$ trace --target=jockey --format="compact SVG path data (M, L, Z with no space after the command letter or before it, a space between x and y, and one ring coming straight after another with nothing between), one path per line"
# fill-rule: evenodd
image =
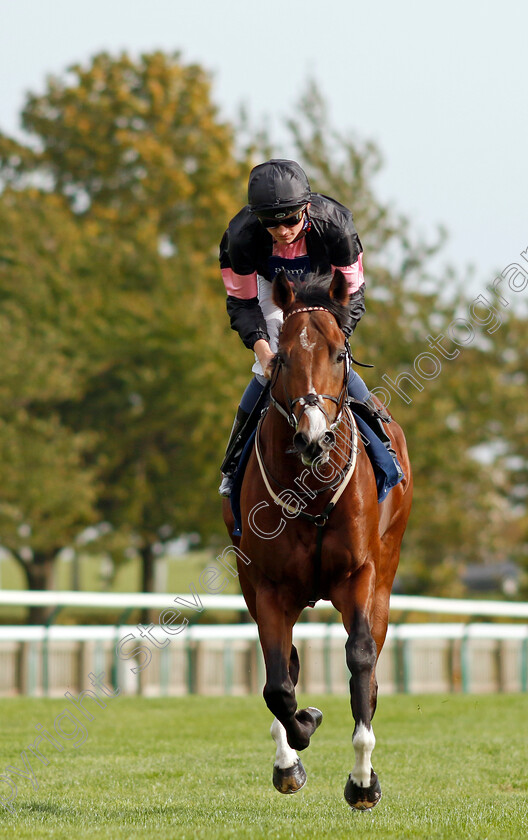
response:
M300 281L310 272L331 273L337 268L346 276L350 296L348 322L343 330L349 338L365 311L364 298L365 287L362 264L362 247L349 210L334 199L311 191L307 176L297 162L289 160L275 159L258 165L250 173L248 188L248 203L230 222L220 244L220 267L227 294L227 307L232 329L238 332L244 344L255 353L254 374L243 395L235 418L222 469L221 495L229 497L234 475L242 449L241 433L266 384L266 369L276 354L283 313L272 301L272 280L282 269L290 279ZM357 401L365 404L376 419L376 432L394 459L400 479L404 477L382 422L391 418L374 403L371 393L359 375L351 370L348 385L348 394Z

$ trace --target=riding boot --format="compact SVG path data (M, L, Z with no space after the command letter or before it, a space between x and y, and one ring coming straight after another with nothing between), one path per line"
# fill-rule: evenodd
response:
M404 474L399 462L395 451L392 445L392 441L385 429L385 424L390 423L392 419L383 406L378 406L374 401L371 394L363 403L371 410L372 415L372 419L376 421L376 429L374 430L385 447L391 456L398 471L399 478L403 478Z
M221 466L222 480L218 491L221 496L230 497L234 477L240 456L244 447L245 441L240 433L241 433L250 415L239 406L234 421L229 440L226 449L226 454L223 462Z

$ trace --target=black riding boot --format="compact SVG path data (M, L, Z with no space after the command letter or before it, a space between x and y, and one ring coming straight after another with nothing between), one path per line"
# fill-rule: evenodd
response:
M223 478L219 490L220 495L228 497L230 495L234 477L237 469L240 457L251 435L256 428L263 411L269 402L270 384L268 380L262 389L249 413L239 406L237 411L221 469Z
M245 441L241 435L241 433L250 415L239 406L234 421L229 440L227 445L225 457L221 466L222 480L219 490L219 494L226 497L230 496L233 480L241 453L244 447Z

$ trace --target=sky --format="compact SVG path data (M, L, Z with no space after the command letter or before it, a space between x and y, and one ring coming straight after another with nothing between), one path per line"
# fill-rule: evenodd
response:
M416 232L431 234L442 224L450 234L441 259L457 267L474 266L473 285L482 289L528 245L527 166L528 135L526 42L528 35L528 4L515 0L448 0L434 4L425 0L377 0L373 3L350 0L269 0L263 4L242 0L184 0L0 0L0 131L20 138L19 117L27 92L43 93L48 74L59 75L72 63L85 63L102 49L117 55L123 49L133 55L158 49L181 52L184 63L198 62L213 75L212 95L223 116L232 120L244 104L254 125L268 125L281 155L290 156L283 124L291 118L309 79L314 79L328 104L331 127L364 140L375 140L385 161L375 183L378 195L409 217Z

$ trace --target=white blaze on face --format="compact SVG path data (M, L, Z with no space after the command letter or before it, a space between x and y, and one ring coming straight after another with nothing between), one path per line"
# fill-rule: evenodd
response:
M307 433L308 437L311 442L320 440L326 432L326 423L325 418L321 410L316 406L308 406L305 410L305 415L308 420L308 428Z
M311 442L318 441L326 433L326 422L323 412L316 406L307 406L304 413L308 422L308 429L303 429ZM307 326L304 326L299 335L300 344L303 349L311 354L316 345L316 341L310 342L308 338ZM309 393L316 393L310 378Z
M302 330L299 337L301 345L305 350L311 353L316 345L316 342L309 342L307 332L307 327L305 326Z

